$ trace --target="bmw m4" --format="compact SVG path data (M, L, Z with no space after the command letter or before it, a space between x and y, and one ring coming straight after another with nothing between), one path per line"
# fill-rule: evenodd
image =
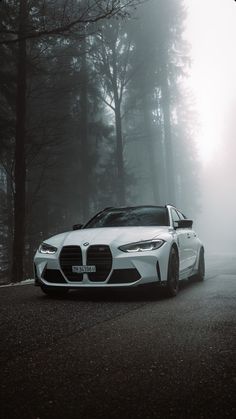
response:
M203 245L192 227L193 221L188 219L181 211L171 205L164 206L138 206L134 207L106 208L97 214L84 225L75 225L72 231L53 236L40 244L34 259L35 284L40 286L43 292L51 296L58 296L63 295L71 288L109 287L131 287L153 283L163 287L169 296L175 296L179 289L179 281L194 275L200 281L204 280L205 269Z

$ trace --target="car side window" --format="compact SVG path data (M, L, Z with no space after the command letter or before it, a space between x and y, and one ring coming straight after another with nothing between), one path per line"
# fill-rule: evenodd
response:
M177 223L180 219L180 218L177 212L172 207L171 210L171 215L173 222L173 226L176 227L177 227Z
M181 212L177 210L177 213L180 219L183 220L187 218L181 213Z

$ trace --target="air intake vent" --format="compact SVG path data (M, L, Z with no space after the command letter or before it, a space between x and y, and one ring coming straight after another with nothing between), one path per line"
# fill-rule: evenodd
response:
M94 273L89 273L88 276L90 281L99 282L104 282L107 278L112 268L112 255L109 246L103 245L93 245L88 248L87 253L87 265L95 265L96 267L96 272Z
M109 280L109 283L114 284L121 284L132 283L139 280L141 276L137 270L132 268L130 269L118 269L114 270Z
M83 274L76 273L72 272L72 266L78 266L83 265L82 260L82 255L81 248L78 246L64 246L61 251L60 256L60 265L63 272L66 277L69 281L78 282L82 281L83 279Z
M42 276L47 282L52 283L66 283L66 282L63 276L59 270L49 269L45 269Z

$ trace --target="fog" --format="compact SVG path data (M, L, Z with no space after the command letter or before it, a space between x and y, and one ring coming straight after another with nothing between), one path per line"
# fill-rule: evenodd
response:
M208 0L207 2L203 0L194 1L186 0L186 5L188 13L186 32L186 37L190 43L192 63L190 73L189 82L194 93L200 125L197 139L202 166L201 185L201 214L197 221L199 233L205 242L207 252L235 252L236 240L235 236L236 230L234 223L234 217L236 213L236 197L234 192L236 176L235 153L236 149L235 136L236 125L235 116L236 94L236 59L235 54L236 24L236 5L234 1Z
M53 235L71 229L73 224L83 223L104 207L151 204L158 205L172 203L193 219L197 231L205 244L207 253L233 252L235 248L235 230L233 221L236 208L236 199L234 193L235 169L234 157L235 145L235 76L236 2L228 0L151 0L138 2L134 0L114 1L104 0L102 9L95 0L89 3L85 0L36 1L34 5L27 0L1 2L0 41L0 78L2 82L0 88L0 277L19 281L24 276L32 276L32 258L40 242Z

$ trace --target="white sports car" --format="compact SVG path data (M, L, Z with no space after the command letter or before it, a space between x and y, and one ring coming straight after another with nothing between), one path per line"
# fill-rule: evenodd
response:
M43 292L52 296L62 295L72 288L99 287L130 287L152 283L164 286L169 296L176 296L179 286L179 281L194 275L201 282L204 278L205 266L203 245L192 228L192 221L188 219L177 209L169 204L165 206L144 206L113 208L107 208L97 214L84 225L75 225L71 231L54 236L42 243L37 251L34 259L35 277L35 284L40 286Z

